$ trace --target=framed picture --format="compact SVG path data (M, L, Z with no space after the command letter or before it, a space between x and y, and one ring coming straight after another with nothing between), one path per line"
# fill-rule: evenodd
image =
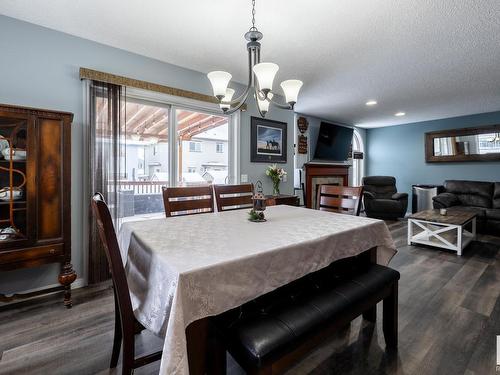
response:
M287 123L269 120L256 117L251 117L251 162L258 162L287 163Z

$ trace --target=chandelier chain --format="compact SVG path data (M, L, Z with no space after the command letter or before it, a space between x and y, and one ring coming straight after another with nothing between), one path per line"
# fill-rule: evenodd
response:
M252 0L252 28L251 26L250 30L257 30L257 28L255 26L255 12L256 14L255 7L255 0Z
M260 116L264 118L271 104L281 109L293 110L297 100L298 94L303 82L299 80L287 80L282 82L281 86L285 95L285 104L279 103L273 100L272 82L279 68L276 64L270 62L266 63L261 63L260 58L262 33L256 28L256 0L251 0L252 12L251 26L248 32L245 33L244 37L247 41L248 63L248 83L242 94L238 98L234 99L235 90L228 87L230 81L232 77L230 73L223 71L215 71L208 73L208 78L211 82L214 94L220 107L225 114L229 115L241 109L248 97L251 91L255 93L255 98Z

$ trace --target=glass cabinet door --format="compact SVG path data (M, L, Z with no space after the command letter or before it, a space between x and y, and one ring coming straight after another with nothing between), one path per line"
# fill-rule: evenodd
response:
M0 117L0 249L10 247L26 241L29 237L28 226L27 184L28 132L28 122L26 118L12 118Z

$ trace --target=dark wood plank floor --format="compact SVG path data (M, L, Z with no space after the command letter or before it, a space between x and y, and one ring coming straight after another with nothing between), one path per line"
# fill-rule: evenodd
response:
M500 238L480 236L480 242L473 242L460 258L451 252L422 247L406 247L406 221L388 223L399 251L390 264L401 272L399 310L399 331L400 345L397 353L386 354L380 321L375 325L358 318L345 330L316 350L290 370L289 374L358 374L473 375L495 374L496 354L496 335L500 333ZM112 342L113 316L112 290L106 286L75 290L73 309L67 310L62 307L60 296L49 296L0 308L0 374L119 374L108 370ZM142 333L138 345L140 352L161 348L161 340ZM159 362L137 370L137 374L158 374ZM231 374L241 374L236 364L230 360Z

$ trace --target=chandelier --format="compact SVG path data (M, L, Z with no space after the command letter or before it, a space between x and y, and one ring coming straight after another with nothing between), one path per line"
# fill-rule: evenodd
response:
M285 96L286 104L281 104L273 100L275 93L272 89L275 76L279 69L277 64L270 62L260 62L260 55L261 45L259 41L263 38L263 34L255 27L255 0L252 0L252 26L244 36L247 41L248 61L248 82L246 87L241 96L233 100L235 90L228 87L230 81L232 77L230 73L223 71L213 71L207 74L212 86L214 95L217 99L220 107L225 114L230 114L240 109L246 100L253 87L254 94L261 117L265 117L271 103L277 107L284 109L292 110L297 101L298 94L303 83L302 81L294 79L282 81L280 85Z

